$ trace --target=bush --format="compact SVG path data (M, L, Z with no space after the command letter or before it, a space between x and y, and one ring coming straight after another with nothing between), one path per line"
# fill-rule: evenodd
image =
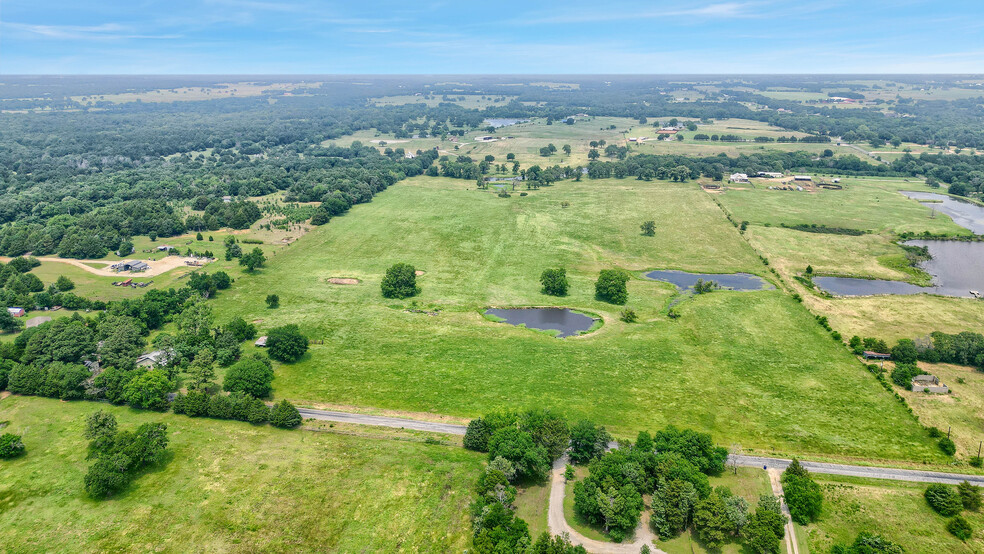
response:
M892 348L891 353L891 359L897 363L910 364L915 364L918 358L918 351L913 340L909 339L900 339L895 347Z
M519 477L541 482L547 475L550 469L550 461L546 449L542 446L535 443L531 435L514 427L505 427L496 431L489 440L488 444L490 461L500 456L513 463Z
M272 389L271 385L274 378L272 367L268 360L264 360L263 357L255 355L241 360L230 367L223 380L223 390L230 392L239 391L257 398L262 398L268 396Z
M925 498L932 509L941 515L948 517L954 516L960 513L964 507L960 496L956 489L947 485L936 483L928 486L924 494Z
M59 276L56 281L55 286L59 291L64 292L71 290L75 288L75 284L72 280L65 276Z
M949 456L953 456L955 454L956 450L955 444L950 438L944 437L938 443L940 450Z
M984 458L978 456L974 456L970 458L969 463L972 467L981 468L984 464Z
M290 363L294 362L301 358L306 352L308 348L308 338L301 333L297 325L291 324L271 329L267 336L267 350L270 358L280 361Z
M84 479L86 492L93 498L104 498L123 490L139 470L160 460L168 444L166 423L144 423L132 432L127 431L116 433L109 437L111 442L106 443L106 447L98 451L98 458L90 468Z
M275 309L279 307L279 296L275 294L271 294L266 297L265 301L269 309Z
M274 406L269 418L271 425L281 428L293 428L299 426L302 422L302 418L299 412L295 406L286 400L284 400Z
M952 534L961 540L965 541L972 537L972 528L965 518L958 515L948 521L945 528Z
M981 507L982 503L980 487L973 485L967 481L963 481L956 487L959 495L964 509L972 511L978 511Z
M467 427L465 435L463 439L463 446L467 449L482 452L488 452L488 442L495 430L489 422L481 418L477 418L470 421Z
M556 296L565 296L568 294L569 284L566 275L566 270L562 268L555 268L553 269L547 269L543 271L540 278L540 282L542 286L541 293Z
M891 374L891 378L894 383L899 386L906 389L911 388L911 382L914 377L923 373L915 364L907 363L897 363Z
M598 299L614 304L621 305L625 304L627 300L627 283L629 279L628 274L621 270L602 270L595 284L595 292Z
M632 323L636 322L638 318L635 311L627 308L620 313L620 319L624 322L628 323Z
M416 283L416 270L414 266L406 263L398 263L388 268L381 283L381 292L384 297L402 299L415 296L419 294L421 290Z
M0 436L0 459L11 459L25 453L25 447L20 436L6 433Z

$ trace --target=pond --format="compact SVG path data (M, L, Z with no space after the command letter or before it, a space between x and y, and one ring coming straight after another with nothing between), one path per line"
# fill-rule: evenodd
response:
M492 127L497 128L513 125L520 123L524 123L530 121L527 119L499 118L489 118L484 120L484 124L485 123Z
M984 242L951 241L937 240L912 240L905 243L907 245L927 247L932 258L918 265L933 277L933 286L922 287L898 281L874 280L833 277L818 277L813 279L814 283L824 290L839 296L850 296L884 294L909 294L930 293L956 297L973 297L972 291L984 291Z
M673 270L658 270L644 274L650 279L669 282L681 289L686 290L692 289L698 279L715 282L723 288L738 291L753 291L771 289L771 285L763 279L755 275L745 273L719 274L693 273Z
M554 330L559 331L558 338L578 335L590 329L595 323L596 319L581 313L574 312L567 308L490 308L484 312L502 319L507 323L513 325L524 325L529 328L544 330Z
M927 192L899 191L904 195L921 203L926 206L950 216L954 223L971 231L975 234L984 234L984 207L941 194Z

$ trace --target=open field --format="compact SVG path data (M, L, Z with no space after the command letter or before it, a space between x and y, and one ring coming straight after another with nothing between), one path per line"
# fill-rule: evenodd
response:
M110 102L116 104L135 102L166 103L184 101L198 101L225 98L237 98L263 95L266 90L283 91L287 93L303 93L305 88L311 88L320 86L321 82L275 83L268 83L264 84L245 82L237 83L224 83L218 86L210 87L184 87L112 94L84 96L72 96L74 101L89 105L99 102Z
M637 278L629 282L629 306L638 312L641 323L626 324L616 319L621 308L594 300L592 286L598 270L614 266L633 270L668 268L717 272L745 271L763 273L762 264L706 194L692 184L612 180L568 182L504 200L459 180L419 177L396 185L374 200L312 232L214 302L219 321L235 315L262 320L261 329L296 322L312 339L325 340L297 364L279 366L274 395L302 402L336 403L472 417L493 409L532 406L556 407L573 418L589 416L622 437L673 423L709 431L716 439L764 452L809 454L822 457L942 461L922 431L841 346L830 339L803 307L779 290L750 293L721 292L688 300L676 307L680 319L666 318L670 286ZM484 319L478 312L487 305L560 305L602 314L606 324L593 335L563 340ZM378 286L386 266L404 260L427 272L417 280L424 292L411 302L382 299ZM572 293L563 299L540 295L537 279L544 267L567 267ZM641 237L637 225L647 219L657 220L657 237ZM281 309L267 310L262 300L269 292L281 295ZM330 277L358 277L360 285L331 285ZM403 311L412 305L440 309L436 316Z
M406 551L461 551L470 545L471 528L467 510L483 456L454 446L429 445L414 441L339 435L332 432L287 431L241 423L135 411L103 404L20 397L0 399L0 421L10 423L4 431L23 435L28 454L0 465L0 545L13 552L156 550L168 552L286 551L381 552ZM168 424L170 456L166 463L142 473L125 492L109 501L97 502L85 497L82 478L87 468L86 444L82 436L85 415L101 408L116 414L122 429L160 420Z
M815 475L824 492L823 512L819 521L805 529L811 552L828 552L833 544L847 544L853 542L859 532L875 533L905 547L906 552L936 552L965 553L980 552L984 546L981 530L984 525L984 516L980 513L966 511L962 514L970 523L974 530L974 536L964 543L945 530L946 519L933 511L924 499L925 484L822 475Z
M938 427L945 433L949 430L957 447L958 457L965 459L977 455L980 442L984 440L984 379L984 374L972 368L947 364L930 364L921 362L917 365L928 373L935 375L950 388L950 394L944 395L929 394L896 388L907 400L924 425Z
M448 94L450 100L444 100L444 94L433 94L428 97L421 95L399 95L370 98L369 103L378 106L391 106L413 104L424 104L430 107L435 107L442 103L453 103L468 109L482 109L493 106L503 106L517 97L492 95L487 96L474 94Z

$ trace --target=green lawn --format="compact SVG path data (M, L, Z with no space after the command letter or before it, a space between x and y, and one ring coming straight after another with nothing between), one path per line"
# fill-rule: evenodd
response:
M4 431L23 435L28 454L12 461L0 461L0 550L14 552L93 552L147 550L171 552L286 551L377 552L460 552L470 547L471 526L468 510L483 456L455 446L428 445L417 442L251 426L247 424L137 411L88 402L65 403L50 399L11 397L0 400L0 422L10 422ZM168 423L171 454L167 462L140 475L125 492L114 499L98 502L85 497L82 479L88 465L82 432L85 415L101 408L115 413L123 429L154 420Z
M474 189L474 184L439 178L415 178L394 186L379 197L305 236L255 275L244 278L214 301L219 322L238 314L249 320L262 319L261 329L296 322L313 339L322 340L298 364L278 366L274 395L308 403L330 403L470 417L498 408L553 406L573 418L589 416L623 437L673 424L707 430L722 444L740 443L756 451L829 457L940 462L942 458L919 427L858 363L820 328L804 308L779 290L749 293L719 292L685 301L676 308L681 317L672 321L665 314L671 286L635 278L629 282L629 306L637 311L641 323L626 324L616 319L621 308L594 300L592 285L599 269L620 266L633 271L667 268L720 272L747 271L765 274L759 259L707 195L694 185L628 180L569 182L505 199ZM563 340L484 319L479 312L487 305L560 305L601 314L607 323L593 335ZM438 315L405 312L412 303L381 298L378 284L386 267L403 260L426 272L418 281L423 290L417 305L442 308ZM545 267L566 266L571 280L571 295L564 299L539 294L538 276ZM657 221L657 236L641 237L638 225L647 218ZM262 302L267 293L280 294L282 308L269 311ZM329 277L353 277L363 280L354 286L328 284Z
M965 553L980 552L984 547L984 517L981 513L963 512L975 531L969 542L962 542L945 530L946 519L930 509L923 496L927 484L816 475L816 479L821 484L824 495L824 505L820 521L806 528L810 550L814 552L828 552L834 543L846 544L852 542L860 531L876 533L904 547L907 552L932 552Z

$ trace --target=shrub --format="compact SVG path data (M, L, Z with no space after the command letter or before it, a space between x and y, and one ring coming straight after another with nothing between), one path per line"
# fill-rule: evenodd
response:
M493 460L500 456L513 463L519 477L541 482L548 474L550 467L550 462L546 449L542 446L535 443L531 435L514 427L505 427L496 431L488 441L489 459Z
M540 281L542 288L541 293L556 296L567 296L569 285L566 275L566 270L562 268L545 269L541 274Z
M301 358L306 352L308 348L308 338L301 333L297 325L291 324L271 329L267 336L267 350L270 357L275 360L290 363L294 362Z
M383 296L387 298L395 298L402 299L415 296L419 294L421 290L416 283L416 270L414 266L406 263L397 263L390 267L386 272L381 283L381 291Z
M281 428L293 428L299 426L302 422L302 418L299 412L295 406L286 400L282 400L281 402L275 405L270 415L270 421L271 425Z
M230 392L242 392L257 398L262 398L268 396L272 390L271 386L274 376L271 364L262 357L254 355L241 360L230 367L223 380L223 390Z
M7 433L0 435L0 459L11 459L25 453L25 446L22 441L20 436Z
M956 451L955 443L948 437L943 437L945 438L941 438L938 444L940 450L949 456L953 456Z
M895 347L892 348L891 353L891 359L897 363L910 364L915 364L918 358L918 351L913 340L909 339L900 339Z
M595 284L595 292L598 299L614 304L621 305L625 304L627 300L627 283L629 279L629 275L621 270L602 270Z
M961 540L965 541L972 537L972 528L965 518L958 515L948 521L945 528L952 534Z
M481 418L477 418L470 421L467 427L465 435L463 439L463 446L468 449L483 452L488 452L488 442L495 430L489 422Z
M794 521L803 525L816 521L822 509L823 496L819 485L813 481L808 471L794 458L791 464L784 472L781 478L786 501L791 517Z
M64 292L71 290L75 288L75 284L72 280L65 276L59 276L56 281L55 286L59 291Z
M620 319L624 322L628 323L632 323L636 322L638 318L635 311L627 308L620 313Z
M269 309L275 309L279 307L279 296L275 294L271 294L266 297L265 301Z
M928 486L924 494L925 498L932 509L941 515L948 517L954 516L960 513L963 508L963 504L959 494L954 487L942 484L936 483Z
M984 458L978 456L974 456L970 458L969 463L972 467L981 468L984 464Z
M956 487L959 495L964 509L972 511L978 511L980 508L982 503L980 487L973 485L967 481L963 481Z
M643 223L640 227L643 235L646 236L655 236L655 221L650 220Z

